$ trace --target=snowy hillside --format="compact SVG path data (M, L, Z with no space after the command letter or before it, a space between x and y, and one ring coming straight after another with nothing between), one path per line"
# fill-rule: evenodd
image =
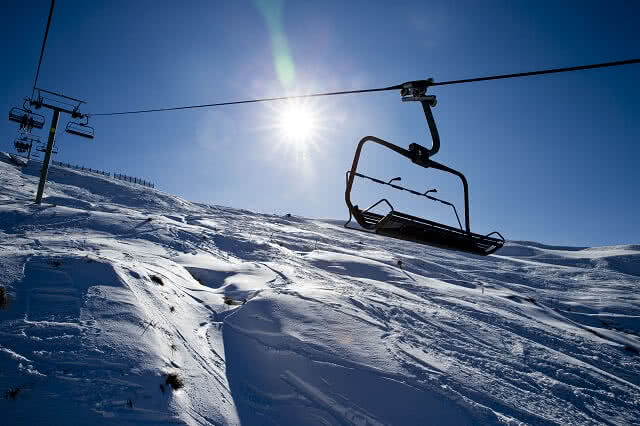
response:
M0 307L0 403L2 424L184 424L304 425L547 424L640 424L640 246L588 248L551 247L531 242L510 242L496 255L485 258L433 249L344 229L338 222L259 214L242 210L191 203L163 192L84 172L52 167L42 206L32 204L40 170L37 162L21 169L0 152L0 282L9 297Z

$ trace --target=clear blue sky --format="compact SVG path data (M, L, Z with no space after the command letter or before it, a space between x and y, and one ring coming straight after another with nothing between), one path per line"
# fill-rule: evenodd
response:
M385 86L432 76L436 81L609 61L640 57L639 2L623 1L596 2L542 1L434 1L396 2L346 1L298 2L133 1L87 2L58 0L38 85L89 101L85 111L91 113L203 103L288 94ZM551 244L598 245L640 243L639 209L640 65L523 79L434 88L439 102L434 111L443 143L436 160L464 172L470 181L472 230L483 233L498 229L507 239L533 240ZM97 136L93 142L60 133L58 159L153 180L159 188L191 200L273 213L290 213L319 218L345 218L344 173L350 166L358 139L373 134L403 146L416 142L428 145L426 124L419 104L402 103L397 92L315 99L301 107L313 111L317 129L303 144L290 139L278 127L286 103L256 104L211 109L91 119ZM1 109L7 111L30 94L50 2L3 2L0 16L2 65L0 69ZM402 176L407 185L421 189L437 187L442 198L461 202L461 185L432 171L419 170L381 150L370 149L363 165L369 173L386 178ZM437 207L421 200L399 200L408 212L427 217L444 217ZM12 151L16 125L0 119L1 149ZM378 199L372 186L358 184L354 198L363 205Z

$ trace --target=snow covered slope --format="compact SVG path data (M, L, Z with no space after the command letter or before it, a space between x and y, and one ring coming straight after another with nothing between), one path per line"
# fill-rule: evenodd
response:
M551 247L531 242L510 242L496 255L485 258L442 251L344 229L340 223L272 215L191 203L163 192L83 172L53 167L42 206L33 205L39 163L20 168L0 152L0 282L9 297L0 307L0 408L2 424L243 424L247 425L354 424L640 424L640 245L596 248Z

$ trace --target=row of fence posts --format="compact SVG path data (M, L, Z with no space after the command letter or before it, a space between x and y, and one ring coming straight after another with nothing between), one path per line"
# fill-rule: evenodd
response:
M110 172L107 172L85 167L84 166L72 165L69 163L64 163L56 161L52 161L52 164L55 165L69 168L78 170L87 171L108 177L112 176ZM155 189L155 185L151 182L134 177L129 176L121 174L114 173L113 174L113 178L138 184Z
M141 179L125 175L119 174L114 173L113 176L114 178L138 184L152 188L154 188L154 184Z
M52 160L52 164L55 165L69 168L78 170L87 171L109 177L111 176L111 173L98 170L97 169L87 168L83 166L76 165L72 165L69 163L57 162L59 161Z

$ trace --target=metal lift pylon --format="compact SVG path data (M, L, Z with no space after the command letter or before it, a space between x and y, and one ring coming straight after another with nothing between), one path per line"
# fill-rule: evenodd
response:
M35 201L36 204L41 204L45 186L47 179L49 166L55 143L56 134L61 113L70 114L72 119L85 119L86 123L79 124L85 128L92 130L86 134L80 134L77 132L67 132L75 135L87 137L93 140L93 129L88 126L88 115L79 111L81 105L87 102L54 92L38 88L34 88L34 93L37 92L37 96L25 99L25 105L27 102L36 109L45 108L51 109L53 113L51 124L48 136L48 140L40 176L40 179ZM12 109L9 116L9 120L16 121L12 115L15 109ZM39 128L45 126L43 122ZM24 111L32 113L25 108ZM43 96L45 93L47 97Z

